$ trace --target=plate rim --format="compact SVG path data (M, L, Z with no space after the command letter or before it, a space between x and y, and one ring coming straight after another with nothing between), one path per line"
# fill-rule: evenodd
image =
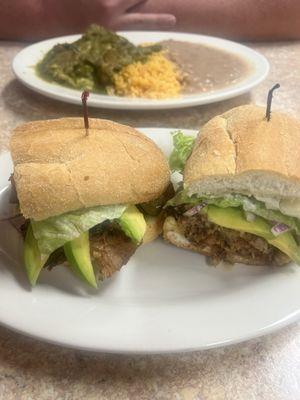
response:
M270 65L266 57L257 51L243 44L226 39L212 36L188 33L161 31L118 31L117 33L126 37L145 35L154 35L165 36L166 39L171 37L189 41L188 38L192 42L192 38L200 43L208 43L213 47L222 47L222 45L232 47L231 52L236 54L241 52L245 52L249 55L243 57L255 62L260 65L261 70L259 74L257 68L246 79L237 85L202 94L187 95L180 98L159 100L143 99L134 99L126 97L110 96L95 94L91 94L89 101L89 107L112 109L138 110L176 109L197 106L207 104L211 104L241 95L249 91L263 81L267 76L270 69ZM62 102L80 105L81 103L79 91L50 83L43 80L37 77L26 77L25 70L29 68L29 64L25 67L20 65L20 61L25 56L41 46L53 45L61 41L75 40L82 34L76 34L56 37L44 40L30 45L24 48L15 55L12 64L12 69L17 79L30 89L42 95ZM59 88L64 88L64 93L59 92ZM35 81L31 83L31 78Z
M154 355L181 354L204 351L214 349L218 349L243 343L263 337L267 335L275 333L292 324L300 321L300 310L299 310L276 322L265 327L258 331L254 331L237 339L230 339L200 346L194 346L190 347L186 346L181 347L177 346L176 349L164 349L152 347L150 350L140 349L125 349L122 347L114 346L110 348L105 346L95 346L81 345L75 342L71 343L63 340L54 339L46 335L42 336L29 331L25 329L18 328L7 323L0 321L0 325L7 329L31 339L65 348L89 352L92 353L102 353L126 355Z

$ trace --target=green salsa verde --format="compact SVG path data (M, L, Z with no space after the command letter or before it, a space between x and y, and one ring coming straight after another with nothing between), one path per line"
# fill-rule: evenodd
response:
M83 90L91 90L99 92L106 92L106 88L113 85L113 76L121 70L125 66L138 61L145 62L150 54L161 50L161 45L140 46L136 46L124 38L100 26L95 25L91 25L79 40L72 43L64 43L55 45L43 58L36 66L36 72L42 78L48 81L57 83L71 88Z

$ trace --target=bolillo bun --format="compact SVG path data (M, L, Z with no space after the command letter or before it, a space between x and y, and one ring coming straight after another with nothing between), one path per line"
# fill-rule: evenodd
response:
M188 190L189 194L210 194L221 195L232 192L258 196L283 198L287 197L300 198L300 122L285 114L278 112L272 112L270 121L265 120L265 108L253 105L245 105L233 109L210 120L202 129L198 137L192 153L186 164L184 175L184 185Z
M82 208L102 205L128 203L135 204L152 200L160 196L168 186L170 177L169 168L166 158L154 142L133 128L106 120L95 119L89 118L89 135L86 136L82 118L65 118L61 119L31 122L19 126L14 132L10 143L10 147L14 166L14 178L21 210L25 218L31 218L39 220Z

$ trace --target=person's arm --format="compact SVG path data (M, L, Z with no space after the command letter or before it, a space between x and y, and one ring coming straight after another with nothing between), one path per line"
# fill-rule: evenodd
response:
M112 29L165 29L172 28L176 22L176 18L168 13L149 13L145 14L137 11L130 11L134 7L146 3L146 0L37 0L0 0L0 39L19 40L32 40L73 33L82 32L89 24L96 23Z
M295 39L300 38L300 0L181 0L148 0L148 2L135 8L135 11L146 12L168 12L176 16L177 22L175 29L182 31L195 32L231 38L251 40L262 40Z

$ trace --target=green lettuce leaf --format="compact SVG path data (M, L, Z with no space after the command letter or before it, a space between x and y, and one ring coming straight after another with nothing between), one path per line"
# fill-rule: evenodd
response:
M165 207L171 206L175 207L184 204L196 205L204 201L208 204L212 204L218 206L222 208L231 207L237 207L241 206L241 200L238 198L232 196L228 197L221 198L217 198L206 196L198 197L195 195L189 196L186 190L183 189L178 191L172 199L167 202Z
M42 255L48 257L54 251L65 244L65 243L74 239L82 233L87 231L96 225L106 220L112 220L120 217L128 206L125 205L110 205L106 206L97 206L86 209L74 211L40 221L31 220L32 227L34 236L38 242L39 249Z
M184 167L186 162L192 151L193 145L194 147L195 137L188 135L184 135L181 131L177 131L172 133L173 139L173 144L174 148L170 156L169 163L170 167L173 172L176 171L183 172Z
M273 222L278 222L283 223L295 230L298 235L300 235L300 222L297 218L286 215L277 210L267 209L264 203L255 199L255 198L237 194L230 194L221 198L217 198L208 196L203 196L199 197L195 196L188 196L187 191L185 190L180 190L165 206L178 206L182 204L186 204L195 205L204 202L223 208L232 207L241 207L244 211L249 212Z

